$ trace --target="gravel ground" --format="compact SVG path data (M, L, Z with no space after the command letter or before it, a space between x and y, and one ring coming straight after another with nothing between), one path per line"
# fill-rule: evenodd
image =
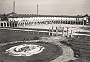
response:
M57 36L59 37L55 37L45 38L41 38L45 41L48 40L48 42L51 42L58 45L62 48L63 52L61 56L60 56L54 60L50 61L53 62L68 62L69 60L73 60L78 59L74 57L74 53L72 49L69 47L60 43L59 41L62 41L67 39L65 37L61 37Z

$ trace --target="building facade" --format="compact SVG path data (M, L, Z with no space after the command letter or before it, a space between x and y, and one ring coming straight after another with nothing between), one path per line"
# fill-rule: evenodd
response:
M40 24L69 24L82 25L87 25L89 23L88 16L89 15L79 16L80 15L76 16L68 16L64 15L66 16L60 15L43 15L29 14L17 14L13 12L11 13L5 15L5 14L1 17L0 21L1 19L0 23L0 27L17 27L24 26L22 27L28 26Z

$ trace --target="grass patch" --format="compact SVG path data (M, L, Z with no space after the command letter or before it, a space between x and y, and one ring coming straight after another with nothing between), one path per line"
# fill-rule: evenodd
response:
M42 31L39 35L37 32L30 32L24 31L14 30L0 29L0 43L8 42L13 41L18 41L29 40L33 40L31 39L36 40L40 39L40 37L44 36L48 36L48 33L46 33L43 35Z
M80 58L86 60L86 61L87 62L87 61L90 62L90 36L76 36L73 38L68 38L68 41L64 41L60 42L72 48L74 52L74 56L78 58ZM71 60L73 61L68 61L71 62L79 62L79 60L74 60L76 61Z
M50 43L44 42L40 42L42 41L38 42L22 42L11 44L5 45L0 47L0 60L4 62L13 62L11 61L16 62L48 62L55 59L59 56L62 55L62 49L58 46ZM28 57L27 56L23 57L19 57L11 56L6 53L5 54L5 50L11 47L18 45L25 44L30 44L28 43L33 44L39 45L45 47L44 51L38 54L33 55Z

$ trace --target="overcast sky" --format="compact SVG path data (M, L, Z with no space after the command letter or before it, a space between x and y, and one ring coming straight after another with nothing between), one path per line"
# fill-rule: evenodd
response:
M90 0L15 0L16 3L16 13L22 14L20 13L26 14L24 13L29 14L36 14L36 6L38 3L39 7L39 14L48 14L63 15L80 15L78 14L82 15L86 14L90 14L90 6L89 8L90 4ZM0 13L8 13L12 12L13 2L14 0L0 0Z

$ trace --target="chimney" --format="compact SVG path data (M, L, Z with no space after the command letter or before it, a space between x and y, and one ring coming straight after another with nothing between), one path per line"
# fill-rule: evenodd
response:
M38 14L38 3L37 5L37 16Z
M15 1L13 1L13 11L15 14Z

